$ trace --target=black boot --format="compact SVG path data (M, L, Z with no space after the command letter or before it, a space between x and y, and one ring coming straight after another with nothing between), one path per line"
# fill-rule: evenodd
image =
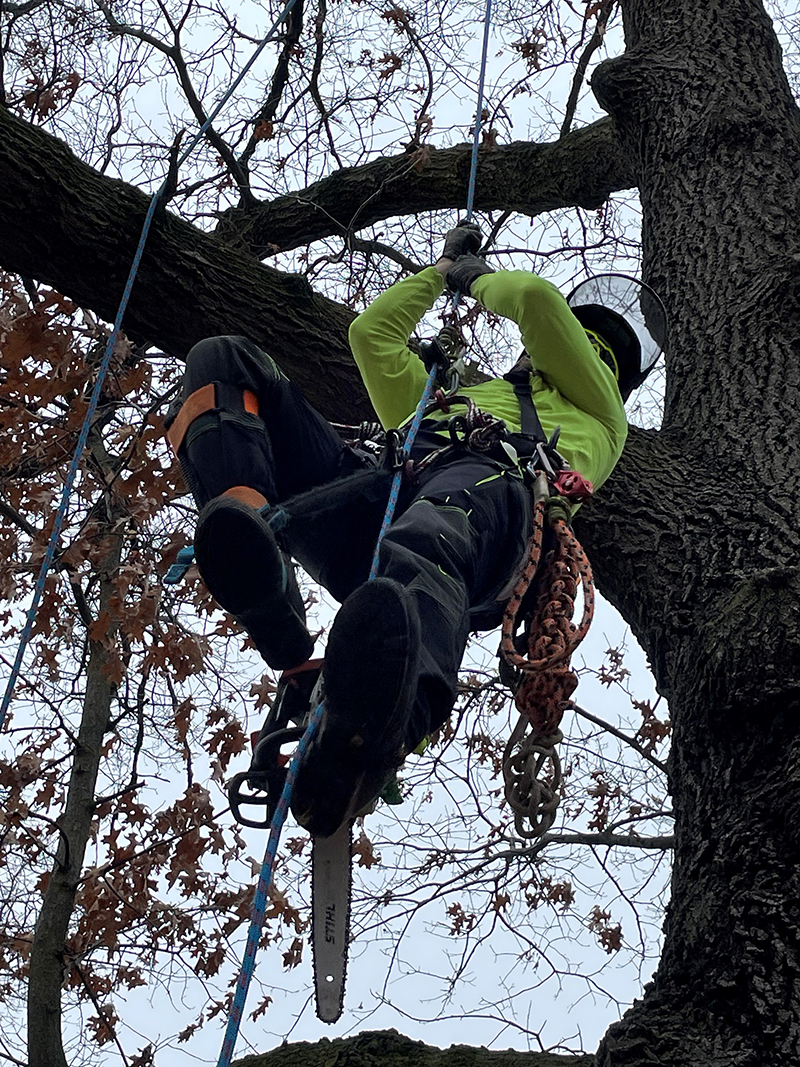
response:
M298 772L291 809L298 823L316 837L331 836L346 819L353 817L378 796L390 776L403 763L409 717L416 693L419 669L420 629L415 602L402 585L381 577L360 587L343 603L330 632L323 669L324 711L318 735L314 739Z
M269 666L281 670L291 668L307 660L313 651L314 641L306 628L304 606L291 563L285 558L265 520L258 510L231 497L221 496L209 502L201 511L194 540L195 557L202 577L212 595L249 633L260 653Z

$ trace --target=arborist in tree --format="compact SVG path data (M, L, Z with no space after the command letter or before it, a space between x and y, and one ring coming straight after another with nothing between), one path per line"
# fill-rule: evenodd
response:
M597 487L606 480L620 456L628 430L622 402L644 378L659 352L644 322L663 313L655 296L649 317L640 297L649 290L623 278L620 293L635 300L627 317L601 304L591 280L573 293L573 310L554 285L527 271L493 271L477 253L482 242L478 226L466 222L449 231L439 262L387 289L351 324L350 341L355 360L383 427L400 427L413 415L429 375L408 337L445 288L474 298L491 311L518 323L525 352L510 374L465 388L426 417L411 451L412 471L401 492L396 515L381 544L377 579L366 582L377 527L370 479L376 460L343 444L339 433L313 409L267 354L243 337L215 337L197 344L188 355L181 407L170 427L170 438L200 511L194 550L201 575L214 598L242 624L271 668L293 668L310 657L313 647L290 553L342 603L329 634L324 665L324 717L297 777L292 809L297 821L316 836L326 836L376 796L407 753L445 722L455 702L457 675L469 633L498 626L530 528L530 492L523 472L530 459L552 466L554 478L567 466ZM283 530L273 519L277 513L293 516ZM560 426L557 449L546 445Z

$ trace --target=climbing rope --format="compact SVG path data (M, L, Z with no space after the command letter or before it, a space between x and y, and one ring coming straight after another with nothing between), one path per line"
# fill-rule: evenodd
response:
M383 539L391 524L395 513L406 465L410 456L411 449L423 419L427 407L436 387L437 381L437 367L435 364L430 372L424 388L423 393L408 429L393 478L387 505L377 539L368 580L374 579L378 573L380 550Z
M485 11L479 80L474 128L469 180L468 185L466 221L471 221L472 217L476 187L478 152L480 139L484 92L492 9L492 0L487 0Z
M377 540L368 580L375 578L378 572L380 548L384 537L393 521L406 464L429 403L436 389L439 366L435 363L431 368L423 393L405 436L405 440L393 479L386 510ZM486 1L479 79L468 185L465 222L471 221L474 211L477 174L477 167L489 40L491 24L492 0ZM454 311L458 306L460 294L456 293L453 298L452 305Z
M185 150L170 168L170 172L150 202L123 293L97 374L94 386L62 492L52 531L36 582L32 599L0 708L0 732L4 728L5 722L30 638L47 577L53 563L79 466L89 435L105 380L121 329L121 325L140 266L144 250L156 211L183 163L188 159L224 106L233 95L268 43L272 40L298 0L289 0L248 61L189 143Z
M569 526L569 502L561 496L550 497L545 476L540 474L534 487L533 527L522 572L504 612L500 654L518 673L513 695L520 717L505 748L503 759L505 796L514 814L516 828L521 837L532 838L545 834L554 821L562 784L561 767L556 746L562 739L559 725L579 680L570 667L570 658L588 631L594 611L594 591L592 573L587 556ZM538 593L525 637L527 656L518 652L515 632L522 603L538 575L546 521L556 541L540 572ZM583 592L583 615L579 625L571 622L579 586Z
M239 977L231 1015L228 1022L223 1049L216 1067L229 1067L237 1038L247 992L253 974L256 948L264 918L265 895L272 880L272 873L280 834L291 800L297 768L308 743L318 727L322 712L320 703L300 742L292 762L270 829L270 837L259 879L259 890L264 886L264 901L257 913L255 902L245 955ZM403 446L398 457L386 509L377 540L368 580L372 580L377 576L381 543L394 517L403 477L413 444L437 385L438 367L435 363L431 369L418 405L405 436ZM478 95L467 202L466 222L472 218L475 192L480 129L491 14L491 0L487 0ZM274 839L274 849L269 850Z
M281 833L288 814L298 769L303 758L320 725L324 705L320 701L314 712L291 760L282 792L270 826L270 833L253 904L246 946L217 1067L229 1067L233 1054L242 1018L247 995L254 971L256 952L263 925L267 901L273 878L274 866Z

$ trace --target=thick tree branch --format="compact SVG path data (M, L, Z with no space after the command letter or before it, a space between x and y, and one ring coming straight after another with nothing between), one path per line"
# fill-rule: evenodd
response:
M32 538L36 538L40 535L40 531L38 530L14 508L0 499L0 516L22 529L26 534Z
M594 1067L596 1061L593 1055L555 1055L545 1052L493 1051L454 1045L447 1049L433 1048L399 1034L393 1030L373 1032L366 1031L350 1038L324 1039L317 1043L285 1044L264 1055L248 1056L236 1061L236 1067L326 1067L334 1063L349 1063L363 1067L467 1067Z
M250 256L228 247L167 211L152 228L124 324L129 335L182 358L199 339L216 334L245 334L268 349L325 416L368 417L372 412L348 348L346 333L354 314L336 302L314 293L306 280L259 264ZM105 177L76 158L63 143L0 108L0 263L6 269L36 277L107 320L114 318L148 205L148 197L127 183Z
M261 257L328 236L345 233L398 215L465 206L471 145L462 145L448 149L432 149L422 166L413 154L385 157L363 166L340 170L302 190L247 211L235 207L223 215L216 234ZM604 119L550 144L513 143L480 153L475 204L478 210L513 210L530 216L572 206L597 209L612 192L632 187L634 182L629 165L619 149L612 121Z
M201 338L215 334L245 334L265 346L322 413L333 419L369 417L371 411L347 345L346 332L353 313L314 292L303 278L276 271L252 261L266 243L289 247L398 214L462 205L466 189L467 147L435 151L419 173L407 155L336 173L299 194L278 199L249 215L233 209L220 232L237 237L237 249L166 212L153 229L124 323L128 334L181 357ZM76 158L62 142L0 109L0 262L6 269L43 280L108 320L114 317L147 207L147 196L125 183L105 177ZM547 147L520 143L483 154L477 200L479 208L504 206L531 213L575 204L598 205L609 192L630 183L616 151L612 124L602 121Z

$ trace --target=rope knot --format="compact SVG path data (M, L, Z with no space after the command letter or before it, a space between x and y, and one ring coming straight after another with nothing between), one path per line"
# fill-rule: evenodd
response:
M572 507L569 501L563 496L555 495L548 498L546 503L547 517L551 525L555 525L559 520L569 527L572 517Z

